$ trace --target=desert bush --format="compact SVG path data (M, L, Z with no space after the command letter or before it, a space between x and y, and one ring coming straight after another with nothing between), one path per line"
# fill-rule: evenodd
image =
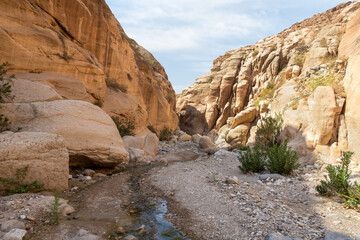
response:
M256 133L256 143L265 146L270 147L274 145L274 144L278 144L279 146L279 138L278 140L282 127L283 123L283 119L281 114L275 114L275 117L271 117L271 116L261 119L260 126Z
M269 82L265 89L264 88L260 94L260 99L264 99L265 100L269 98L272 98L276 89L275 88L275 84L273 82Z
M123 118L121 119L117 116L113 116L111 117L115 124L121 136L134 136L135 134L134 132L135 128L134 119Z
M320 185L316 186L316 190L322 195L334 195L338 193L341 194L347 194L348 190L350 186L349 178L350 176L349 166L353 152L343 152L342 154L341 161L341 165L329 165L326 169L328 173L328 175L324 176L326 180L322 180Z
M258 49L257 51L256 49L252 54L253 57L256 57L259 53Z
M29 168L28 164L26 167L17 169L15 174L15 178L1 178L0 176L0 181L4 186L7 195L11 195L20 193L35 192L41 191L43 188L44 184L35 181L31 183L24 183L23 180L26 176L28 172L28 166Z
M169 92L166 97L167 101L170 103L174 101L176 97L175 93L171 92Z
M245 151L239 154L238 159L240 161L241 165L238 166L241 171L245 173L250 172L260 172L265 170L266 158L264 152L258 144L257 146L255 146L253 150L249 147L245 149Z
M299 55L303 55L308 52L310 47L303 42L301 42L296 48L296 53Z
M172 137L172 132L168 127L164 127L160 132L159 136L159 140L162 141L170 141Z
M60 220L61 205L63 205L60 202L59 192L57 191L55 191L54 196L54 201L52 202L47 206L49 210L49 216L51 225L52 224L58 225Z
M293 151L287 146L287 142L285 142L285 143L281 145L275 144L267 149L266 152L268 159L266 163L266 168L272 173L284 174L286 175L291 174L293 170L297 169L300 165L298 162L298 156L297 152Z
M348 151L342 153L341 161L341 165L330 165L325 169L328 171L328 175L324 176L326 180L322 180L320 184L316 186L316 189L320 195L325 195L329 196L336 195L342 197L343 202L350 208L357 208L360 204L360 185L355 181L353 186L349 180L351 175L349 167L353 153Z

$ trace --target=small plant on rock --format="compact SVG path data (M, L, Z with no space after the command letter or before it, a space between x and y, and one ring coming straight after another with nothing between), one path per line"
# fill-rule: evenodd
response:
M266 157L264 153L259 145L256 145L252 151L249 147L237 157L241 164L242 165L238 166L241 171L245 173L250 172L261 172L265 170L266 158Z
M4 103L7 100L11 100L15 97L11 94L12 92L12 79L16 76L12 75L5 77L5 76L8 70L7 68L10 66L8 62L6 62L0 65L0 103ZM9 121L7 117L2 114L0 114L0 132L7 130L7 128L10 122Z
M287 142L283 143L285 144L279 145L275 144L271 147L270 147L266 150L267 152L268 161L266 162L266 166L268 170L272 173L284 174L287 175L291 174L293 170L297 169L300 165L298 162L298 156L297 152L293 151L287 147Z
M275 117L269 117L262 119L261 120L260 126L256 133L256 143L269 147L273 146L274 144L278 144L279 146L279 139L278 139L282 128L283 122L282 115L280 114L276 114Z
M134 119L130 119L124 118L120 119L118 116L113 116L111 117L115 124L121 136L134 136L135 134L134 132L135 128Z
M159 140L162 141L170 141L172 137L172 132L168 127L164 127L160 132L159 136Z

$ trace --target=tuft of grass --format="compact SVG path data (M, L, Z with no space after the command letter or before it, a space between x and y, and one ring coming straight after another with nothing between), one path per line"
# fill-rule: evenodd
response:
M341 77L338 75L336 74L330 73L326 75L320 75L314 76L309 78L306 84L307 88L310 92L310 93L314 92L317 87L322 86L333 86L336 82L340 80Z
M119 84L116 79L112 78L106 78L105 81L107 86L112 89L116 91L120 91L124 93L127 93L128 87L128 86L123 84Z
M164 127L160 132L159 136L159 140L162 141L170 141L172 137L172 132L168 127Z
M167 101L170 103L174 101L176 96L174 92L168 92L167 96L166 97Z
M126 136L134 136L135 134L134 132L135 128L134 119L130 119L124 118L121 119L117 116L113 116L111 117L115 124L119 132L121 137Z
M301 42L296 48L296 53L299 55L303 55L308 52L310 47L303 42Z
M305 63L305 56L302 54L297 54L295 57L294 61L296 65L301 66L299 67L303 67L304 61Z
M103 105L103 101L102 101L98 99L96 100L95 101L93 104L101 108Z
M68 51L64 49L62 53L56 53L55 55L64 60L67 62L70 62L68 61L73 60L73 58L74 54L70 55L66 52Z
M256 49L252 54L253 57L256 57L259 53L258 49L257 51Z
M320 41L320 47L327 48L328 47L327 40L326 38L322 38Z

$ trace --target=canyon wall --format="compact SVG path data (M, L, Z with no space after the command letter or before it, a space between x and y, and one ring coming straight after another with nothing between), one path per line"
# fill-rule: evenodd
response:
M359 42L359 2L348 2L296 24L276 35L261 40L253 45L230 51L214 60L211 72L199 77L194 84L186 88L179 96L177 102L177 109L180 119L180 126L182 130L194 133L206 133L214 129L219 133L217 144L232 149L242 145L250 145L254 143L256 130L261 118L270 115L282 114L284 121L283 139L290 139L289 145L299 153L303 163L312 163L317 157L332 163L341 155L341 151L355 151L353 169L360 163L360 152L356 147L360 139L360 134L358 120L359 108L356 104L360 95L358 88L358 79L359 53L357 46Z

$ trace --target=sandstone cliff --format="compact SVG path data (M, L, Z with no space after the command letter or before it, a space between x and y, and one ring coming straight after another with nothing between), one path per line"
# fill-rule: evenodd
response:
M10 72L16 74L17 78L14 88L17 102L49 101L62 99L87 101L101 105L104 110L111 115L116 115L130 119L134 119L137 132L144 132L147 126L151 125L157 130L168 127L174 130L177 126L177 117L175 113L175 94L163 68L151 54L127 36L107 5L105 0L94 1L90 0L17 0L13 1L0 1L0 7L1 11L0 16L1 23L0 30L0 62L7 61L12 64Z
M360 23L360 2L350 2L341 4L334 8L298 23L278 34L261 40L253 45L230 51L214 60L211 72L197 79L195 83L184 90L177 100L177 110L180 117L180 127L185 131L196 133L206 133L213 129L217 129L219 136L217 143L234 148L240 145L253 143L257 124L260 117L269 114L282 113L285 124L282 138L291 138L290 145L299 152L304 162L312 162L316 154L328 161L333 161L340 156L340 152L348 150L356 151L354 165L360 162L360 152L357 148L360 138L360 128L356 121L359 117L359 90L358 69L360 58L358 48L360 33L358 27Z

